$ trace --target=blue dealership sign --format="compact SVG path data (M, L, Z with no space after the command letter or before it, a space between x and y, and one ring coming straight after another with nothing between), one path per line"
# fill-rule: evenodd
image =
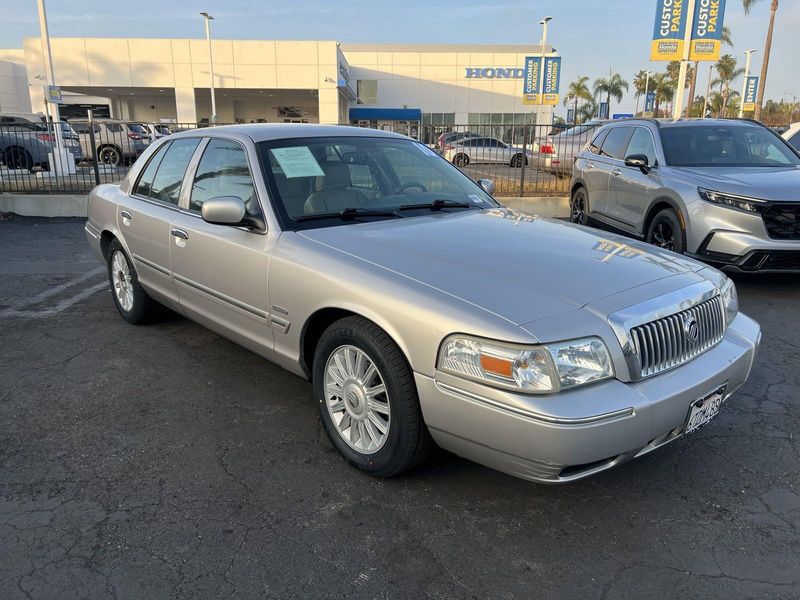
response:
M523 88L523 94L538 94L540 86L541 58L539 57L529 57L531 56L525 58L525 62L523 79L524 83Z
M575 122L575 109L570 107L567 111L567 115L566 122L569 124L574 124Z
M604 119L609 119L609 102L601 101L599 105L599 118Z
M558 104L559 100L560 74L561 70L561 57L547 57L544 62L543 77L543 93L542 104L554 106Z
M757 100L757 96L759 80L759 76L749 76L746 82L743 109L745 111L751 111L755 110Z
M655 105L655 93L653 92L646 93L644 112L653 112Z

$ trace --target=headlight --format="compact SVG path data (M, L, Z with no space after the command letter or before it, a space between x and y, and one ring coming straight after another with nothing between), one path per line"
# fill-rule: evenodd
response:
M713 191L702 188L698 188L698 192L701 198L707 202L750 213L758 213L761 205L765 204L766 201L759 199L740 196Z
M530 393L550 393L612 377L614 373L610 355L604 343L599 338L589 338L538 346L523 346L456 335L445 340L440 351L437 368L445 372L499 387Z
M734 282L729 277L723 284L720 291L726 313L726 324L730 324L735 318L738 313L738 296Z

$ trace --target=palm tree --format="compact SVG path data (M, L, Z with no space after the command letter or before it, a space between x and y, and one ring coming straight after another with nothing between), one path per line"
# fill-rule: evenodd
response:
M772 0L770 8L770 18L765 45L756 104L754 116L756 120L760 119L768 71L776 14L779 4L779 0ZM742 0L743 7L746 14L749 14L752 7L761 0Z
M716 85L720 85L720 92L723 98L722 113L726 112L728 101L731 95L731 86L732 82L744 73L744 68L737 68L737 60L731 55L727 54L722 56L718 62L714 66L718 76L712 83L712 86Z
M578 109L576 117L576 121L585 122L589 120L596 114L598 110L598 106L594 99L590 98Z
M589 76L581 76L569 85L567 95L564 100L564 105L567 106L570 101L574 101L575 115L575 120L577 120L578 114L578 104L579 100L586 102L592 100L592 94L587 84L589 80Z
M671 101L674 96L675 88L671 78L668 73L659 73L651 78L652 91L655 95L654 116L659 117L659 110L662 100L666 102Z
M612 74L610 72L609 79L601 78L594 81L594 90L595 94L606 94L606 100L608 108L608 114L611 115L611 99L613 98L619 103L622 99L625 91L629 90L629 85L627 81L622 78L620 74L616 73Z
M694 99L696 95L696 88L699 69L699 61L695 61L694 70L692 74L689 95L689 101L687 104L687 117L691 117L694 110L693 108L694 104ZM722 29L720 38L722 43L731 47L734 47L730 28L725 25Z
M639 70L635 75L633 81L633 85L637 101L636 110L637 115L639 111L639 101L641 96L646 94L647 90L645 89L647 85L648 80L648 76L647 71L643 70Z

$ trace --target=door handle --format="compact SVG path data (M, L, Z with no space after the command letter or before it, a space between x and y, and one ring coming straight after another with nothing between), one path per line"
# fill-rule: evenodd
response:
M129 211L125 210L122 210L119 215L125 219L132 220L132 215Z
M611 171L611 175L617 177L621 175L621 170L617 169L615 169Z
M180 229L174 228L172 228L170 232L172 236L173 236L180 239L187 240L189 239L188 233L185 231Z

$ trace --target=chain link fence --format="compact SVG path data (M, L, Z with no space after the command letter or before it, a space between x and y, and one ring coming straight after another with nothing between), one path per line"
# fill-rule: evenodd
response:
M51 169L54 154L57 150L57 132L52 122L32 123L28 122L0 123L0 192L27 193L86 193L97 184L120 182L130 167L152 142L178 132L208 127L208 123L153 123L131 122L108 119L74 119L60 124L61 139L70 164L58 171ZM581 126L566 130L550 125L489 125L447 126L410 123L394 123L372 126L412 137L429 146L474 179L494 180L496 196L559 196L568 194L574 156L593 134Z

